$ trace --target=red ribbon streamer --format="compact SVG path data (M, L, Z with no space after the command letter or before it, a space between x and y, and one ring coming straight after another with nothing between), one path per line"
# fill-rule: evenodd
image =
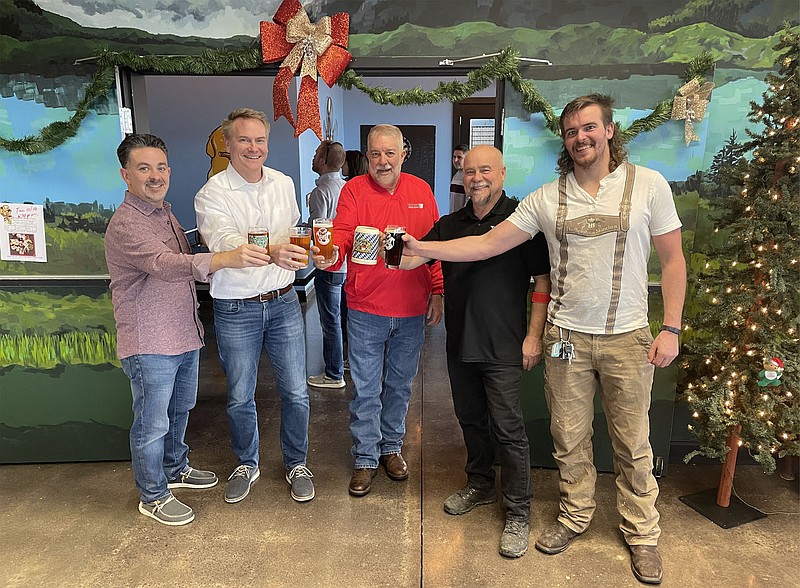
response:
M260 25L263 62L268 63L283 60L273 85L274 120L285 117L295 130L295 138L309 128L322 140L321 120L319 106L317 72L329 87L333 85L348 65L352 57L347 50L349 23L349 13L338 13L329 18L325 17L315 24L311 24L299 0L283 0L273 19L273 23L262 21ZM299 68L302 72L298 101L297 123L294 120L288 94L289 83Z

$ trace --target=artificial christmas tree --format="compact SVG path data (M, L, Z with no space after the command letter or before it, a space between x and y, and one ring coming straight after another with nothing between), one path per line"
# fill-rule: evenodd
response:
M767 88L761 105L751 102L750 121L764 126L762 132L747 131L751 140L744 149L752 154L734 167L740 178L734 191L728 198L728 211L717 224L717 230L728 236L711 247L705 268L699 272L699 291L702 297L701 309L689 323L692 334L686 346L683 366L686 370L685 393L694 421L690 426L700 442L700 449L687 456L687 461L697 454L718 458L725 462L717 504L724 507L729 500L736 454L743 446L768 474L774 471L777 456L800 454L800 400L798 396L798 348L800 325L800 187L797 174L800 167L800 81L798 69L798 34L786 28L776 49L780 54L776 72L766 75Z

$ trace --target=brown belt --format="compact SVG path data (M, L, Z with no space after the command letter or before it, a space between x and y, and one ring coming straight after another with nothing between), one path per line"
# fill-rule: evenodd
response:
M289 292L293 288L292 284L290 284L285 287L279 290L275 290L264 293L251 297L242 299L245 301L263 302L267 302L279 297Z

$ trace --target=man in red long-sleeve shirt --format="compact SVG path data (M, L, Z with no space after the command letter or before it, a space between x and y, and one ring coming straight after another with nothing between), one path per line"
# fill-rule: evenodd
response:
M349 263L345 289L348 307L349 362L355 389L350 406L353 443L354 469L348 492L355 497L369 494L379 463L383 464L390 479L403 480L408 479L408 469L401 452L412 381L417 371L425 324L439 324L443 314L443 282L440 264L425 265L408 272L388 269L380 258L375 266ZM334 222L334 241L338 249L338 259L332 264L318 255L313 259L319 269L337 269L350 253L356 226L372 226L382 231L390 224L405 226L408 233L419 238L426 235L440 215L430 187L425 181L400 171L406 152L401 131L393 125L375 125L368 135L369 174L354 178L342 188Z

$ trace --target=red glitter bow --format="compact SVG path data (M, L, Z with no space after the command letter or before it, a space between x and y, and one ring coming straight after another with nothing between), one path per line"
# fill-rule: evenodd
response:
M273 86L274 120L284 116L294 128L296 138L307 129L311 129L322 141L322 134L319 105L317 76L318 72L329 87L333 85L351 60L351 55L347 50L349 23L349 13L337 13L331 17L325 16L316 24L311 23L299 0L283 0L273 19L274 23L262 21L260 27L263 61L269 63L283 59ZM298 100L297 122L295 124L289 101L288 86L297 69L301 68L301 82Z

